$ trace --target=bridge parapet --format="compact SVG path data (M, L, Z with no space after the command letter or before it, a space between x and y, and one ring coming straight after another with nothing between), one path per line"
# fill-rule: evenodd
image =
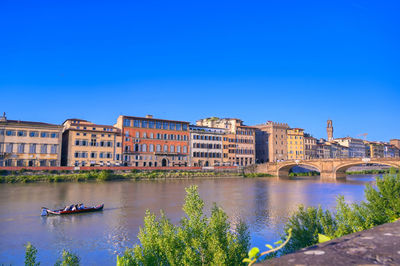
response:
M302 165L312 167L317 169L320 173L321 179L329 179L344 178L346 175L346 170L350 167L368 163L375 164L387 165L393 167L400 168L400 158L338 158L336 159L322 159L300 160L290 160L278 162L271 162L257 165L256 170L258 172L266 173L280 177L284 176L288 176L290 169L298 165Z

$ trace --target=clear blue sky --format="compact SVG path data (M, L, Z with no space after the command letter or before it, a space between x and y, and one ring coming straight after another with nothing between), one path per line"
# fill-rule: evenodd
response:
M200 118L213 116L242 118L248 126L270 120L286 122L293 127L302 127L317 137L325 137L326 119L333 119L335 137L368 133L371 140L387 140L400 137L400 1L329 0L325 1L288 1L282 0L238 1L32 1L0 0L0 112L6 111L9 119L15 119L62 123L66 118L77 117L100 123L113 124L119 114L139 116L152 114L156 117L189 121L193 122Z

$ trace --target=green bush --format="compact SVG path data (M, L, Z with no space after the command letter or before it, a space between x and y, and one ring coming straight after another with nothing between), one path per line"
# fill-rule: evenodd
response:
M376 180L376 188L368 184L365 190L365 196L366 200L358 204L354 203L350 205L346 203L343 195L337 198L336 212L332 213L328 211L324 211L320 208L300 206L298 210L290 217L285 225L285 233L291 228L293 236L283 250L284 253L289 253L305 247L313 245L318 243L318 235L321 234L331 238L335 238L370 228L385 223L393 221L400 217L400 174L388 174Z
M111 179L111 175L108 171L104 171L104 170L102 171L97 174L97 178L95 178L99 181L106 181Z
M197 190L197 186L192 186L186 189L187 194L183 208L186 216L182 218L178 226L174 226L166 217L162 212L161 218L157 220L155 215L147 211L144 220L144 226L140 230L138 237L141 245L136 245L131 249L127 249L122 257L117 257L117 265L242 265L242 259L246 257L250 239L247 226L242 222L239 223L235 231L231 230L227 216L223 210L215 205L212 209L210 217L206 217L203 213L204 202L199 196Z
M40 263L36 263L36 259L37 249L29 242L24 246L26 247L25 256L25 262L24 262L26 266L36 266L40 265Z
M79 266L80 258L76 255L73 253L63 250L62 255L62 257L56 261L55 266Z

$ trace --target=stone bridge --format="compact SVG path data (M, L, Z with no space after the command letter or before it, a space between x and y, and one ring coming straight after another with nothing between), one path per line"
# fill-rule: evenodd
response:
M400 168L400 158L396 158L352 158L330 159L323 159L301 160L294 160L278 162L273 162L256 165L256 172L263 173L267 173L276 176L281 177L289 175L289 170L295 166L300 165L311 167L316 169L316 171L320 172L321 179L327 179L346 178L346 170L353 166L357 166L363 164L377 164Z

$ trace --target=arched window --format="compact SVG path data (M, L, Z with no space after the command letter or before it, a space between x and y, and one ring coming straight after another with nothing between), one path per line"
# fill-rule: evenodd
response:
M136 138L140 138L140 133L138 132L136 132Z
M176 146L172 145L170 147L170 152L173 152L171 153L175 152L175 147Z
M166 140L168 139L168 134L164 134L163 138L164 137L163 139Z
M154 146L155 145L151 144L149 146L149 152L154 152Z
M168 152L168 145L164 145L163 151L166 152Z
M156 149L157 152L161 152L161 145L159 144L157 144Z
M177 146L177 153L180 153L181 151L181 146ZM179 136L179 135L178 134L178 136Z
M142 144L142 152L147 152L147 145L146 144Z
M139 150L139 144L135 144L134 149L135 152L138 152Z
M154 138L154 134L152 133L150 133L150 138L153 139Z
M143 134L143 138L147 138L147 133L145 131Z
M187 146L183 146L183 153L187 153Z

